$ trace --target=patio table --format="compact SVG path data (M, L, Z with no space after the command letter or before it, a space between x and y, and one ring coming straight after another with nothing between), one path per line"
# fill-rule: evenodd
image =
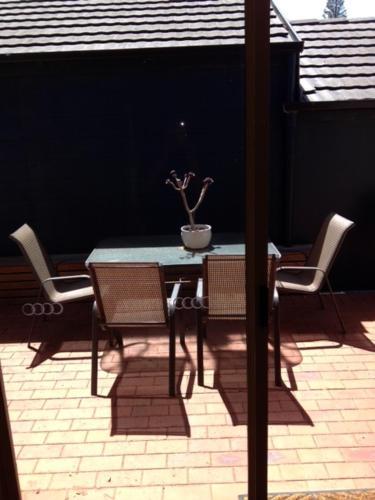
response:
M244 238L242 234L232 233L213 235L212 244L208 248L201 250L190 250L185 248L181 243L179 235L131 236L105 239L91 252L86 261L87 267L90 263L113 262L135 262L139 263L148 262L157 262L166 267L176 268L182 266L197 266L201 265L204 256L218 254L223 255L240 255L245 254L245 249ZM268 255L274 255L278 259L282 256L272 242L268 242Z

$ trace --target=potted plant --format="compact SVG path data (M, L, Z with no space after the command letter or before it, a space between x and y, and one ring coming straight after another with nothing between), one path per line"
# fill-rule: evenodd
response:
M206 224L195 224L195 214L198 208L201 204L204 198L210 184L214 182L212 178L208 177L203 180L201 191L198 199L193 209L189 206L186 195L186 191L192 178L195 177L195 173L191 172L184 174L183 179L180 179L176 171L172 170L169 177L165 183L171 185L174 189L180 193L184 207L188 215L189 224L181 227L181 235L185 248L198 249L206 248L210 243L212 235L211 226Z

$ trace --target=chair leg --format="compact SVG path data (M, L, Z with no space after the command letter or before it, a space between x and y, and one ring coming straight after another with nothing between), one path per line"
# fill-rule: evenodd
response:
M120 350L123 349L124 346L123 341L123 337L121 333L116 329L111 329L110 334L111 335L110 337L109 344L110 342L110 347L117 348ZM114 340L116 341L114 343L113 339Z
M182 315L180 310L178 313L175 313L176 315L177 331L178 329L180 343L184 350L186 349L186 338L185 340L186 324L185 319L183 313Z
M96 306L94 302L92 313L92 353L91 376L91 395L97 395L98 377L98 332L97 317Z
M32 319L31 326L28 336L27 347L31 350L38 353L39 351L39 349L32 346L31 341L32 343L32 335L34 331L35 325L36 325L37 315L34 314ZM39 303L42 297L42 287L40 287L37 298L37 303Z
M274 359L275 381L275 386L282 386L281 371L281 355L280 348L281 344L280 339L280 324L279 307L279 303L276 303L274 307L273 322L272 320L274 332Z
M120 331L116 331L115 334L119 349L123 349L124 347L123 336L121 332Z
M182 327L180 329L179 337L181 346L186 349L185 332L185 325L182 325Z
M170 318L169 333L169 396L174 397L176 392L175 389L175 376L176 354L176 348L175 325L175 318L173 313Z
M34 315L32 319L31 326L28 336L27 347L31 350L35 352L39 352L39 349L32 346L32 334L33 334L36 322L36 315Z
M197 310L197 361L198 381L198 385L203 386L204 384L204 376L203 355L203 342L204 330L202 314L200 310Z
M338 304L334 295L332 287L328 278L329 277L326 277L326 281L329 289L330 295L332 299L336 313L338 319L341 326L341 327L343 334L346 334L346 328L341 314L339 309Z

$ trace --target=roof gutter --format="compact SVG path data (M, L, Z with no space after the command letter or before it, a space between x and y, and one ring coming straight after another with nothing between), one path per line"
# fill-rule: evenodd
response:
M233 50L244 49L244 41L236 43L230 44L200 45L192 46L170 47L134 48L105 49L101 50L89 50L50 52L40 52L18 53L0 54L0 65L3 64L24 62L47 61L65 61L76 60L85 58L89 59L93 59L113 57L142 57L154 55L156 53L170 54L174 52L178 54L192 52L207 52L215 50ZM288 51L302 51L303 42L288 41L284 42L271 43L271 51L279 51L283 50Z
M195 57L199 54L208 54L213 51L217 50L228 51L239 50L239 48L243 48L244 44L219 44L217 45L170 47L134 48L105 49L101 50L59 51L61 52L38 52L5 54L0 54L0 64L14 63L68 61L75 61L84 59L88 60L93 59L123 58L124 57L137 59L150 57L156 54L169 55L174 53L179 55L183 54L194 53Z
M284 218L283 240L287 245L291 244L293 227L294 199L295 141L295 134L297 123L297 117L295 113L287 116L286 123L286 133L285 137L286 141L285 172L285 196L286 208ZM272 7L286 30L293 41L293 45L298 50L294 53L294 57L289 62L289 68L290 82L289 86L290 92L288 98L290 102L299 100L300 96L300 53L303 51L304 43L290 23L281 12L273 0L271 0Z
M289 33L293 41L294 42L298 43L300 47L300 51L302 51L304 46L304 42L303 41L299 36L291 24L285 17L280 10L277 5L276 5L274 0L271 0L271 3L272 7L282 23L285 28Z
M366 100L357 100L335 101L311 101L297 102L284 105L284 112L288 114L293 113L297 113L301 111L323 111L328 110L332 111L339 110L346 110L369 109L375 109L375 99L368 99Z

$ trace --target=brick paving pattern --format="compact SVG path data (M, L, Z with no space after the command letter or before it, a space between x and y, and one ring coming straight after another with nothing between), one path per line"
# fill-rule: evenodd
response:
M21 315L19 306L4 307L0 323L0 358L2 363L20 480L24 500L101 499L151 500L198 499L229 500L246 491L246 441L245 354L244 331L242 322L212 323L208 332L208 345L205 352L206 388L197 387L194 371L195 353L195 328L193 318L185 318L186 350L178 347L178 370L181 395L175 399L167 398L167 337L165 331L138 331L126 334L124 355L110 349L104 337L100 347L104 350L99 371L99 390L102 397L90 397L90 379L89 304L78 304L68 307L64 317L42 324L37 333L43 330L44 340L41 353L37 354L27 349L25 342L29 321ZM372 488L375 480L375 293L357 293L338 297L348 329L347 335L342 338L327 296L325 310L321 310L316 298L282 297L283 371L284 389L274 388L270 370L269 413L269 493Z

